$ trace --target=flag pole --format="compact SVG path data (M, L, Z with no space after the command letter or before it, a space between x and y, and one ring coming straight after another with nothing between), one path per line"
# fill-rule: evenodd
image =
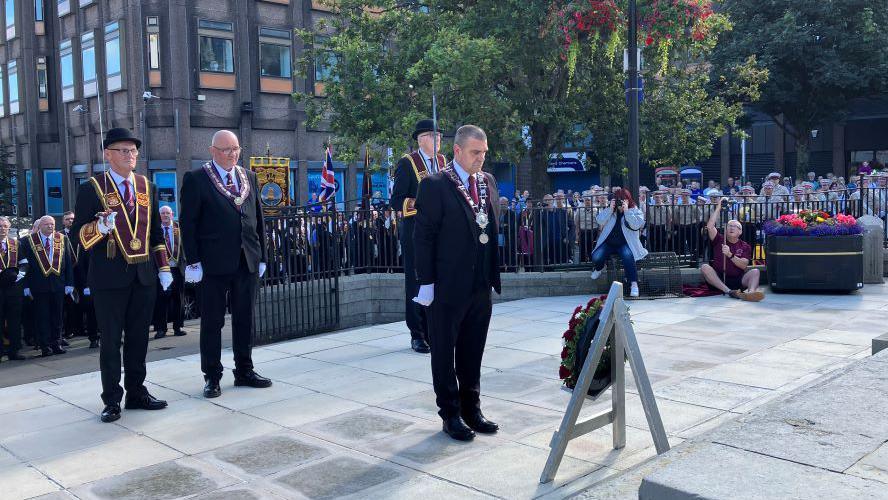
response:
M436 95L433 89L432 91L432 103L433 137L433 163L435 167L435 172L440 171L440 166L438 163L438 131L437 120L436 99Z

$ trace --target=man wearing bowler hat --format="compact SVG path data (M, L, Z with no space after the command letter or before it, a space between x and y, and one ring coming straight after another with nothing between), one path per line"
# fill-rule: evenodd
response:
M446 160L444 156L439 154L442 136L433 120L425 119L418 121L411 137L418 142L419 149L402 157L397 164L392 192L391 203L394 209L402 211L403 219L399 236L403 258L405 281L405 310L406 322L411 334L411 346L414 351L421 353L431 352L428 342L426 312L424 308L412 300L416 295L419 288L415 272L415 260L413 240L416 210L414 206L419 184L423 179L445 168Z
M125 409L160 410L168 404L153 397L144 385L149 328L152 316L158 278L163 289L168 289L173 280L169 266L158 214L157 188L147 178L134 172L141 143L128 129L115 128L108 131L103 142L104 158L109 168L105 173L98 173L79 186L72 231L89 259L86 286L90 289L101 337L100 362L103 391L101 396L105 406L100 416L103 422L113 422L121 417L120 403L125 391L120 387L121 369L121 343L123 348L124 387L126 391Z

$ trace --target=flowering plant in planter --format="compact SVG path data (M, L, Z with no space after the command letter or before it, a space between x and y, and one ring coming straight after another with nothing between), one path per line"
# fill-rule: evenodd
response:
M771 236L835 236L860 234L864 231L853 216L841 214L832 215L825 211L817 210L802 210L797 213L781 215L777 220L768 221L764 226L765 234Z
M575 310L563 335L563 349L561 353L561 364L559 368L559 376L567 388L574 389L586 356L589 352L602 307L607 296L591 298L585 306L578 306ZM589 390L589 394L594 397L604 391L610 384L610 355L611 341L608 340Z

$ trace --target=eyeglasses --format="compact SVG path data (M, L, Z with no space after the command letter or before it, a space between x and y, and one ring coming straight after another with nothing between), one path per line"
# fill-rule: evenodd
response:
M240 147L222 148L221 148L214 146L212 146L213 148L226 155L230 155L234 153L238 153L242 152Z
M442 133L438 132L439 133L428 132L423 134L422 134L418 137L433 137L437 136L438 140L439 139L444 135Z
M139 152L140 151L136 148L106 148L111 151L116 151L125 156L131 155L134 156L138 156Z

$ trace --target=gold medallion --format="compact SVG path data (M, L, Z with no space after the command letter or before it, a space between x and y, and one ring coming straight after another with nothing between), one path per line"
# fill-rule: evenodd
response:
M141 241L137 239L133 238L130 242L130 248L135 251L137 251L141 249L142 245Z
M119 197L116 193L109 193L107 194L106 195L106 202L109 207L115 207L120 205L121 201Z

